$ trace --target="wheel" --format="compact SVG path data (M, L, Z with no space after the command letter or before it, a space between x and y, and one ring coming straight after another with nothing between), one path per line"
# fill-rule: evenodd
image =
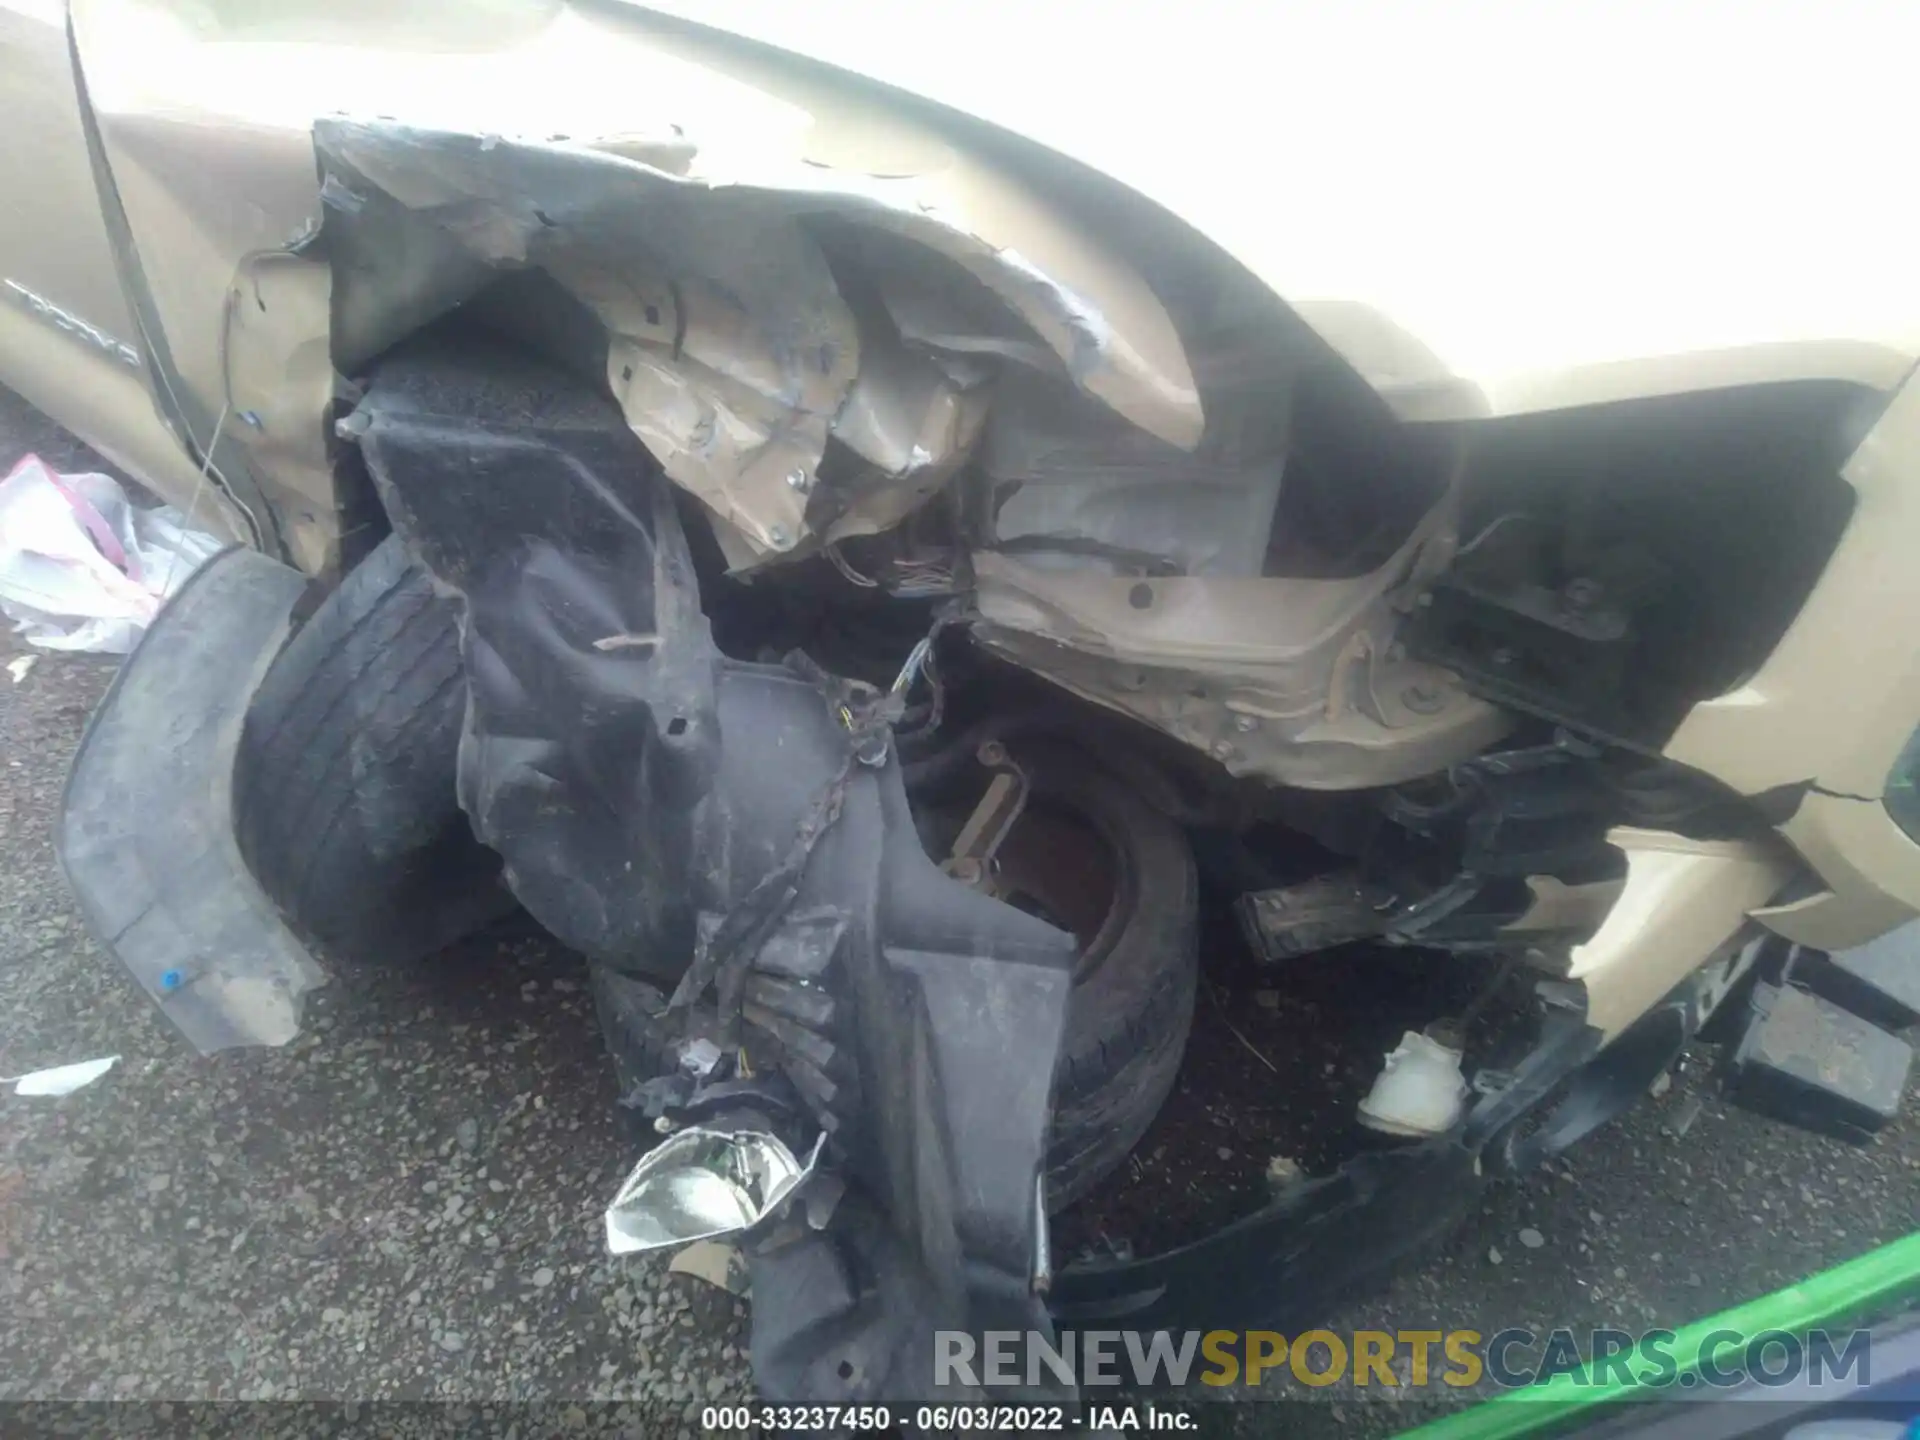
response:
M1009 746L1030 781L1027 806L997 852L995 884L1001 897L1069 929L1081 941L1062 1046L1055 1073L1047 1166L1048 1208L1058 1210L1081 1196L1120 1164L1153 1120L1174 1084L1192 1019L1197 986L1198 887L1194 857L1183 830L1094 763L1056 743L1037 741Z
M456 798L455 773L466 698L455 607L433 591L427 574L391 536L359 563L286 644L263 680L247 715L235 763L234 820L241 851L255 877L298 932L345 956L394 962L425 955L512 908L497 856L474 838Z

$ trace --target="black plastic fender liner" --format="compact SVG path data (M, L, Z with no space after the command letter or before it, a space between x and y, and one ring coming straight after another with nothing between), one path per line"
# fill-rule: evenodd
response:
M57 849L90 930L116 955L189 1041L204 1053L241 1045L285 1043L298 1032L302 994L325 981L325 973L287 926L244 864L233 831L231 793L234 756L248 704L288 633L290 615L307 582L301 573L252 551L230 548L212 559L164 606L114 681L84 734L65 789Z
M656 494L647 457L613 405L572 378L506 348L442 347L425 340L386 361L355 419L365 458L398 532L440 585L459 598L469 703L458 768L459 797L481 839L503 853L510 885L532 915L570 946L626 972L672 979L696 940L690 890L697 809L711 787L722 688L688 556L654 543ZM774 747L801 745L800 736L770 736Z
M1563 1111L1585 1114L1584 1096L1563 1091L1600 1054L1601 1035L1570 1008L1554 1006L1511 1072L1486 1073L1488 1085L1454 1132L1392 1149L1361 1154L1330 1175L1298 1182L1264 1208L1198 1241L1153 1257L1069 1265L1056 1276L1051 1294L1054 1320L1061 1331L1115 1325L1141 1329L1273 1328L1293 1330L1320 1324L1330 1312L1432 1246L1477 1208L1491 1176L1532 1165L1542 1157L1518 1138L1544 1109L1550 1126ZM1685 982L1665 1003L1684 1008L1692 1002L1692 989Z
M757 1270L756 1369L764 1393L794 1400L930 1394L930 1329L1043 1329L1049 1322L1034 1280L1044 1221L1037 1184L1076 945L1070 934L948 878L922 849L886 726L887 703L796 658L781 666L732 661L714 648L670 489L610 399L516 351L425 337L382 363L350 425L398 532L445 590L459 598L469 701L459 760L458 793L478 836L504 856L506 881L537 920L596 964L595 994L630 1105L672 1120L730 1088L760 1108L771 1097L746 1090L778 1083L850 1187L832 1235L812 1232ZM843 1282L783 1307L774 1273L813 1274L836 1268Z
M1061 1271L1050 1295L1055 1323L1062 1331L1107 1326L1144 1329L1278 1328L1292 1330L1320 1324L1363 1286L1382 1280L1406 1260L1424 1252L1479 1206L1485 1182L1475 1151L1457 1137L1442 1138L1358 1157L1333 1175L1306 1183L1263 1210L1179 1250L1136 1261L1084 1264Z

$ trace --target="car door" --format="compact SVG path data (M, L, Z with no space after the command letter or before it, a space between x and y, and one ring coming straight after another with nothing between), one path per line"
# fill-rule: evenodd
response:
M136 478L182 506L190 502L199 474L190 454L156 408L143 337L124 290L91 156L81 93L69 44L66 7L60 0L0 0L0 129L9 139L0 149L0 195L7 197L0 229L0 381L69 429ZM224 516L208 503L197 518L209 529L225 529ZM0 470L17 457L0 455Z

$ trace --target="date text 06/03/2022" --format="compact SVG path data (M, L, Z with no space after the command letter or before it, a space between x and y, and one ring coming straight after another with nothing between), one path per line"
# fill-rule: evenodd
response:
M1090 1406L1084 1411L1056 1404L1022 1405L959 1404L916 1406L912 1408L883 1406L788 1406L766 1405L708 1406L702 1412L702 1429L713 1432L757 1430L762 1433L839 1431L885 1433L910 1416L917 1431L992 1434L1081 1432L1085 1430L1185 1432L1197 1429L1197 1417L1182 1409L1150 1404Z

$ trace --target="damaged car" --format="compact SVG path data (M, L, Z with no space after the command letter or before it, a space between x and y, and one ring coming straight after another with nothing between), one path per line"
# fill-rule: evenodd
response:
M59 848L91 929L200 1050L286 1043L331 963L409 963L518 907L585 960L634 1148L605 1220L615 1254L725 1239L751 1277L753 1373L770 1398L851 1404L931 1395L937 1333L1299 1324L1444 1234L1496 1179L1541 1165L1635 1102L1710 1023L1743 1099L1862 1141L1898 1110L1920 1007L1920 651L1905 623L1920 605L1920 286L1890 181L1905 44L1744 14L1736 36L1615 14L1574 50L1507 14L1498 44L1458 17L1282 7L1257 45L1244 20L1046 7L1003 26L957 10L909 36L855 7L524 0L407 5L0 0L9 192L28 221L0 232L0 378L230 544L160 614L93 719L67 788ZM1205 1027L1248 1068L1215 1104L1276 1111L1328 1138L1313 1155L1256 1156L1258 1186L1210 1186L1217 1225L1141 1252L1096 1243L1103 1194L1199 1133L1169 1101ZM1335 979L1346 1000L1307 1006L1306 1031L1347 1056L1330 1095L1245 1032ZM1774 80L1835 79L1821 107L1781 106Z

